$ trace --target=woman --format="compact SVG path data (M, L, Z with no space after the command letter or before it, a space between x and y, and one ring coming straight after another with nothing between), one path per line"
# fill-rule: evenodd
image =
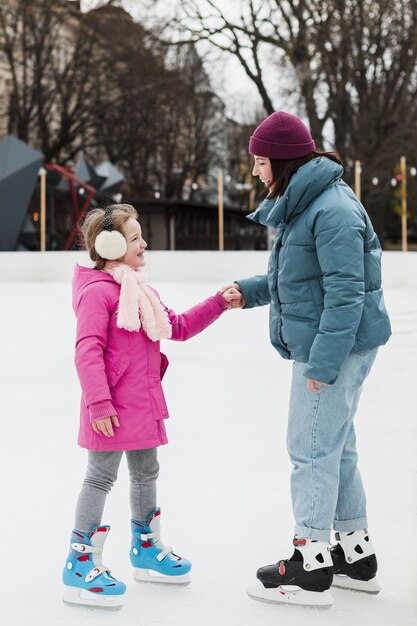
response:
M387 342L391 334L390 322L385 308L381 286L381 248L367 213L350 188L342 179L343 170L338 153L319 152L306 126L296 117L284 112L275 112L259 125L250 139L249 151L254 157L253 176L259 176L269 191L268 196L249 218L277 230L266 274L237 281L244 309L270 304L270 335L272 344L283 357L294 361L289 411L287 446L292 463L291 490L295 524L294 553L291 558L259 569L257 575L262 584L248 591L253 598L279 602L328 606L333 602L329 590L331 584L374 593L380 591L375 579L377 565L374 550L367 531L366 498L358 469L353 419L356 412L363 383L370 371L379 347ZM330 551L329 544L332 527L337 543ZM289 591L285 585L296 585L299 589Z

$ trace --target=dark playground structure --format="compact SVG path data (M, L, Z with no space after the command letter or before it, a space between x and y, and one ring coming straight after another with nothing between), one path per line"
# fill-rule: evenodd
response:
M14 136L8 136L0 139L0 214L3 224L0 236L0 251L28 250L35 251L40 249L39 209L41 204L39 174L41 166L45 169L46 197L46 250L75 250L81 247L78 235L78 227L89 208L122 201L131 203L137 208L144 235L151 250L218 250L218 208L214 205L162 199L147 200L122 197L120 190L124 177L110 161L104 161L92 168L82 152L75 170L55 164L44 163L43 155ZM263 250L267 248L267 240L264 228L246 219L247 212L239 208L224 206L224 250Z

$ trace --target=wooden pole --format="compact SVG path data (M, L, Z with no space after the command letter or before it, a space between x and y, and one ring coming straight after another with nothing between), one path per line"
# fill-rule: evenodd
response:
M406 157L402 155L400 159L401 175L402 179L401 180L402 184L401 191L402 209L401 213L402 235L402 251L408 251L407 222L407 182L406 161Z
M40 168L39 172L40 180L40 248L43 253L46 249L46 172L45 168Z
M217 171L218 177L218 204L219 226L219 250L224 252L224 217L223 194L223 170L219 167Z
M360 160L355 160L355 193L360 202L361 199L361 164Z

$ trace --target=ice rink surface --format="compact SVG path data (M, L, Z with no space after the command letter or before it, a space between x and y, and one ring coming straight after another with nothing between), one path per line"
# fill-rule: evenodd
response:
M32 624L51 625L224 626L320 625L345 626L411 626L417 623L416 475L417 385L417 293L403 288L386 290L386 300L395 333L388 345L382 348L365 386L356 422L361 470L367 492L370 533L377 550L381 593L376 597L334 589L335 604L328 612L256 603L245 594L246 587L255 583L256 568L290 556L293 530L289 490L290 465L285 448L286 419L292 363L282 360L268 342L268 308L228 312L203 334L184 344L165 342L163 349L172 363L163 382L171 415L167 425L170 443L160 449L159 505L162 509L162 540L193 561L192 584L184 589L134 583L128 557L130 541L127 465L122 461L118 481L108 499L103 522L113 526L103 556L114 575L129 584L124 609L113 613L68 607L61 603L61 571L66 559L75 503L85 471L86 453L76 445L80 389L73 365L74 319L70 302L70 285L65 283L1 283L1 396L3 405L1 466L2 470L2 622L8 626ZM179 313L215 291L219 285L168 283L156 285L164 301Z

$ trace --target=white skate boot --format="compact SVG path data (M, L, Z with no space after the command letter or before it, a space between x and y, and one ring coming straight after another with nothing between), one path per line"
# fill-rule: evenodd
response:
M333 562L334 572L333 586L335 587L372 594L379 594L380 587L376 580L377 565L377 561L374 548L370 540L367 529L363 530L350 532L336 532L335 536L337 544L331 548L331 554Z

